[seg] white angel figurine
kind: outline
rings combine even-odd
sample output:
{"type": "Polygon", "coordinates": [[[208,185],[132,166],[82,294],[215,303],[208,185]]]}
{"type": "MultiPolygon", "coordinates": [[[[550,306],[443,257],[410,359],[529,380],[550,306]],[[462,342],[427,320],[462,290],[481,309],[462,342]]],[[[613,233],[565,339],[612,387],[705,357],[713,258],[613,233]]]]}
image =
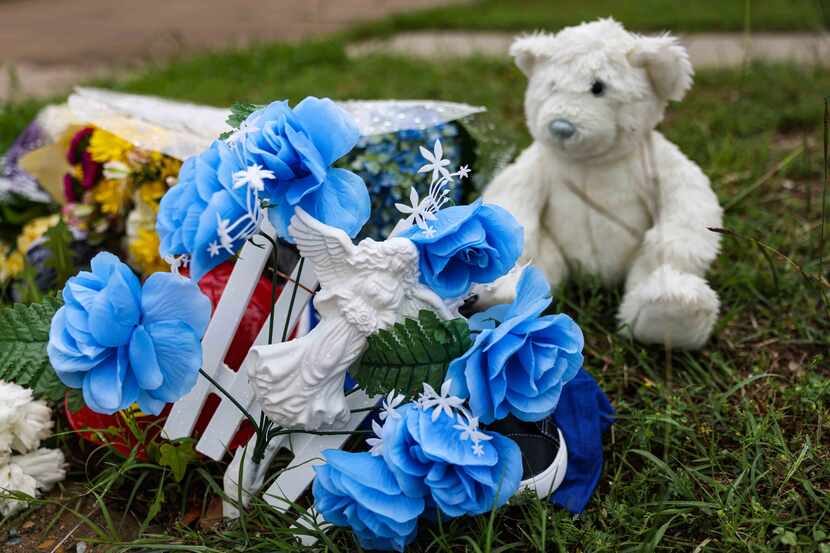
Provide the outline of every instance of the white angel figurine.
{"type": "Polygon", "coordinates": [[[365,350],[368,336],[380,329],[388,328],[405,317],[416,317],[420,309],[432,309],[445,320],[456,316],[438,295],[419,281],[419,255],[415,245],[407,238],[392,237],[380,242],[368,238],[355,245],[343,230],[323,224],[298,207],[288,229],[306,263],[312,264],[322,287],[313,300],[321,321],[309,334],[288,342],[252,348],[246,362],[251,385],[264,413],[282,427],[300,427],[311,430],[346,422],[350,413],[345,400],[344,387],[346,371],[365,350]]]}

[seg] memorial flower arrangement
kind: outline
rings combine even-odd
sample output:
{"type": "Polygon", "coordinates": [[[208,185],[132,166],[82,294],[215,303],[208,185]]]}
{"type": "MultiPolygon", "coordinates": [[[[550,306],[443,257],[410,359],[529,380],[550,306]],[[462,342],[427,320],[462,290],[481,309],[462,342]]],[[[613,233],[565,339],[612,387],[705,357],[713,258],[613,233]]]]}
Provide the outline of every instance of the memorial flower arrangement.
{"type": "MultiPolygon", "coordinates": [[[[391,283],[389,293],[369,289],[373,304],[353,296],[342,308],[345,322],[368,333],[350,373],[359,389],[384,395],[363,452],[325,451],[313,485],[314,507],[328,523],[350,527],[363,548],[402,550],[416,538],[419,526],[446,517],[482,514],[502,506],[523,489],[534,489],[536,475],[528,474],[519,443],[498,425],[512,419],[558,427],[560,451],[566,447],[576,465],[557,454],[553,500],[578,513],[592,493],[602,462],[601,435],[612,419],[613,409],[583,367],[583,335],[576,323],[565,314],[545,314],[552,303],[550,288],[539,269],[515,266],[522,252],[523,228],[505,209],[478,200],[464,205],[456,188],[471,172],[465,164],[454,170],[440,138],[417,148],[423,161],[413,173],[426,179],[426,186],[410,186],[407,202],[392,202],[400,217],[390,230],[400,258],[355,257],[382,274],[385,262],[405,276],[405,251],[415,255],[415,282],[391,283]],[[490,284],[512,271],[521,271],[515,301],[464,318],[458,309],[475,296],[477,286],[490,284]],[[373,311],[401,298],[394,290],[416,290],[419,307],[394,320],[374,318],[373,311]]],[[[268,230],[306,255],[324,248],[333,255],[362,232],[371,215],[372,197],[363,178],[343,166],[360,138],[360,130],[348,113],[331,100],[309,97],[293,107],[282,101],[234,110],[234,129],[182,164],[176,183],[158,201],[155,229],[161,255],[173,272],[156,272],[142,283],[130,267],[110,253],[98,253],[87,270],[69,279],[63,291],[64,303],[52,320],[48,349],[51,363],[64,385],[82,390],[85,405],[99,413],[112,413],[135,404],[144,412],[157,413],[186,394],[198,380],[202,359],[200,342],[208,323],[212,306],[195,283],[216,268],[236,258],[245,242],[268,230]],[[299,215],[340,243],[318,246],[296,230],[299,215]]],[[[90,171],[91,190],[113,180],[131,149],[121,142],[87,129],[77,134],[80,170],[66,186],[75,194],[90,171]]],[[[261,418],[259,424],[246,412],[256,432],[255,462],[260,463],[269,440],[279,435],[313,431],[261,418]]],[[[331,262],[314,261],[323,285],[318,301],[337,297],[329,286],[362,286],[340,282],[331,262]]],[[[120,187],[100,189],[100,213],[123,210],[120,187]]],[[[151,205],[158,197],[140,184],[132,194],[151,205]]],[[[304,384],[338,391],[323,376],[323,382],[304,384]]],[[[372,232],[390,226],[385,219],[372,232]]]]}

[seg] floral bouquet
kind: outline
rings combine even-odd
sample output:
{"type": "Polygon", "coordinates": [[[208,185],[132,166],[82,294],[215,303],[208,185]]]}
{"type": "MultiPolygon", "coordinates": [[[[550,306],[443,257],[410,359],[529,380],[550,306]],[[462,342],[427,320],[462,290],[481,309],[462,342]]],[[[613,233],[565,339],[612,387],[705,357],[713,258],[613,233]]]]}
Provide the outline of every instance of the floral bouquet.
{"type": "MultiPolygon", "coordinates": [[[[280,434],[336,432],[351,415],[345,397],[359,390],[378,395],[379,410],[372,415],[364,451],[325,450],[313,484],[315,510],[330,524],[351,527],[363,548],[401,550],[416,538],[418,525],[438,518],[481,514],[503,505],[525,488],[577,512],[583,510],[598,480],[602,462],[601,436],[612,420],[613,408],[583,367],[583,335],[576,323],[565,314],[546,314],[552,302],[550,288],[539,269],[515,266],[522,252],[522,227],[505,209],[479,201],[463,205],[458,188],[470,173],[465,164],[454,170],[440,137],[417,147],[422,161],[413,173],[426,179],[394,194],[396,171],[381,192],[370,192],[363,177],[347,168],[356,163],[349,155],[361,139],[361,130],[350,113],[330,100],[309,97],[293,107],[281,100],[262,107],[238,104],[229,121],[234,128],[197,155],[185,159],[175,185],[160,200],[156,224],[160,253],[174,272],[154,274],[143,284],[112,255],[98,254],[90,272],[70,279],[64,290],[65,305],[52,320],[49,357],[65,385],[82,389],[87,405],[106,413],[137,403],[143,411],[156,413],[188,392],[200,376],[202,338],[210,316],[210,303],[194,283],[234,257],[256,235],[271,237],[278,257],[280,241],[292,244],[320,283],[313,302],[320,320],[309,333],[292,340],[252,347],[242,365],[263,415],[256,427],[255,459],[262,461],[269,440],[280,434]],[[476,291],[513,271],[521,271],[515,301],[462,318],[460,308],[474,304],[476,291]],[[384,209],[391,202],[400,217],[380,219],[370,231],[364,228],[374,209],[384,209]],[[352,240],[363,233],[375,235],[356,244],[352,240]]],[[[374,160],[379,176],[399,153],[387,151],[374,160]]],[[[358,166],[374,163],[369,153],[358,166]]]]}

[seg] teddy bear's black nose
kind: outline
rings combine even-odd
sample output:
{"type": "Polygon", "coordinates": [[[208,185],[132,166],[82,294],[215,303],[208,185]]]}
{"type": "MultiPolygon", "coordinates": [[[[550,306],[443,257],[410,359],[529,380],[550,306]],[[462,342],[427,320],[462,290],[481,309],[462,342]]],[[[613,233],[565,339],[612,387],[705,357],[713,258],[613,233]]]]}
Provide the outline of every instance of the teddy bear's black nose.
{"type": "Polygon", "coordinates": [[[564,139],[570,138],[576,131],[575,126],[569,121],[558,117],[549,123],[549,131],[555,138],[564,139]]]}

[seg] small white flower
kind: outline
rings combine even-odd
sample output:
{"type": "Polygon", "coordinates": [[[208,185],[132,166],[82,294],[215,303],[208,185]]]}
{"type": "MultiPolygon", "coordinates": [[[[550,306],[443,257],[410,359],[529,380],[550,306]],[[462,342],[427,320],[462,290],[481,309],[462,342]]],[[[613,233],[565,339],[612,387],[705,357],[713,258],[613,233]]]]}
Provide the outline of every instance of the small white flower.
{"type": "Polygon", "coordinates": [[[426,228],[423,228],[422,231],[423,235],[427,238],[431,238],[435,236],[436,232],[435,228],[431,226],[426,226],[426,228]]]}
{"type": "Polygon", "coordinates": [[[247,121],[243,121],[237,129],[227,138],[226,142],[230,144],[235,142],[242,141],[250,134],[257,132],[261,129],[255,126],[255,122],[250,123],[247,121]]]}
{"type": "Polygon", "coordinates": [[[460,167],[456,174],[460,179],[463,179],[468,177],[471,171],[467,165],[465,165],[460,167]]]}
{"type": "Polygon", "coordinates": [[[229,233],[230,221],[227,219],[222,219],[217,212],[217,235],[218,235],[221,247],[232,253],[232,246],[233,240],[229,233]]]}
{"type": "Polygon", "coordinates": [[[432,172],[432,182],[439,180],[439,177],[450,178],[450,173],[447,168],[450,164],[450,160],[443,158],[443,149],[440,140],[436,139],[432,153],[422,146],[419,147],[421,155],[429,162],[420,168],[419,167],[418,173],[432,172]]]}
{"type": "Polygon", "coordinates": [[[367,438],[366,442],[370,447],[370,454],[374,456],[378,456],[382,455],[383,447],[383,438],[382,440],[383,427],[379,425],[377,421],[373,420],[372,423],[372,428],[376,436],[377,437],[367,438]]]}
{"type": "Polygon", "coordinates": [[[219,245],[216,241],[212,241],[209,245],[207,249],[207,250],[211,257],[215,257],[215,256],[219,255],[220,249],[219,245]]]}
{"type": "MultiPolygon", "coordinates": [[[[163,259],[170,267],[170,271],[175,274],[180,274],[181,267],[186,267],[190,261],[189,256],[183,254],[183,255],[174,256],[172,255],[164,256],[163,259]]],[[[218,246],[216,252],[218,255],[218,246]]],[[[210,251],[210,248],[207,250],[210,251]]]]}
{"type": "Polygon", "coordinates": [[[384,421],[388,418],[393,419],[400,419],[401,415],[395,409],[405,400],[405,396],[402,394],[395,395],[395,390],[391,390],[383,402],[382,409],[383,409],[379,415],[380,420],[384,421]]]}
{"type": "Polygon", "coordinates": [[[477,433],[479,421],[478,417],[472,417],[468,419],[462,414],[457,415],[458,424],[454,424],[453,428],[462,431],[460,438],[462,442],[472,438],[475,433],[477,433]]]}
{"type": "Polygon", "coordinates": [[[483,445],[479,443],[475,443],[472,448],[474,456],[480,457],[484,455],[484,450],[483,445]]]}
{"type": "Polygon", "coordinates": [[[233,173],[234,190],[247,185],[258,192],[264,191],[265,186],[264,179],[274,179],[275,175],[273,171],[265,169],[260,164],[253,164],[245,169],[233,173]]]}
{"type": "Polygon", "coordinates": [[[432,420],[436,421],[442,412],[446,414],[452,419],[454,416],[454,409],[463,406],[464,399],[449,395],[452,380],[450,379],[444,382],[441,387],[441,392],[439,396],[432,387],[427,383],[423,384],[424,390],[420,397],[420,401],[422,408],[427,409],[435,407],[432,416],[432,420]]]}

